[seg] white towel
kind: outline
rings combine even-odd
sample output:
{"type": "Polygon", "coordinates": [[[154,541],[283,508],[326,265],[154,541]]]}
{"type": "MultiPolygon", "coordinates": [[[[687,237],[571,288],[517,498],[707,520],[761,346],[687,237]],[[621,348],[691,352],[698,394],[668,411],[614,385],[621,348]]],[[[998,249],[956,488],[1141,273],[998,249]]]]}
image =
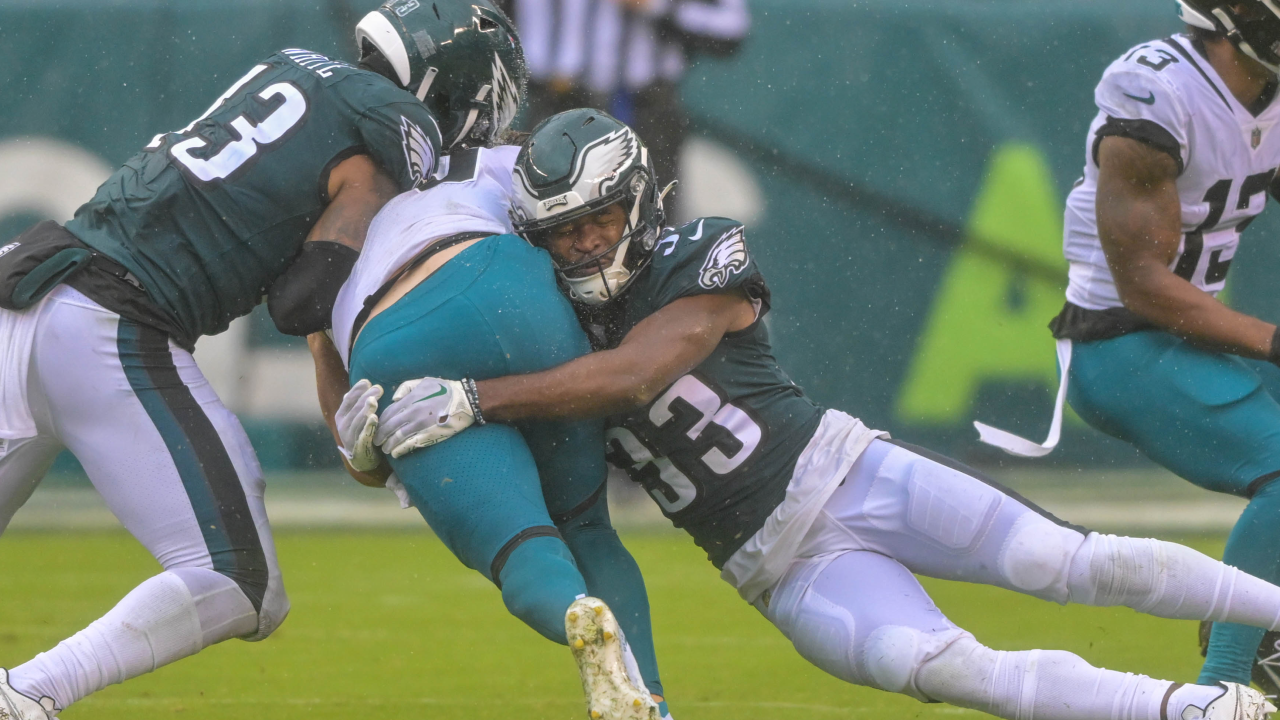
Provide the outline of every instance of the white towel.
{"type": "Polygon", "coordinates": [[[37,323],[36,321],[44,302],[21,312],[0,309],[0,439],[12,440],[33,437],[38,433],[29,407],[27,395],[28,371],[37,323]]]}
{"type": "Polygon", "coordinates": [[[1012,455],[1024,457],[1043,457],[1051,452],[1059,443],[1072,353],[1072,340],[1060,338],[1057,342],[1057,354],[1061,377],[1048,437],[1043,443],[1039,444],[1000,429],[975,421],[974,425],[979,433],[979,438],[982,442],[999,448],[1012,455]]]}

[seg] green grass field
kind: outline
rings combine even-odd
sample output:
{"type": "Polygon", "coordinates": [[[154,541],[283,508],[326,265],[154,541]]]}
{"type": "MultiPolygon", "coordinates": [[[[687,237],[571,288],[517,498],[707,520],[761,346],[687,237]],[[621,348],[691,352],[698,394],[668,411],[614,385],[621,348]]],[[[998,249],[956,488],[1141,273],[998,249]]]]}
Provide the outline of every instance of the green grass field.
{"type": "MultiPolygon", "coordinates": [[[[461,567],[434,537],[424,532],[309,531],[280,531],[276,538],[294,611],[281,630],[262,644],[231,641],[147,676],[105,690],[62,714],[63,720],[82,718],[320,719],[359,717],[489,720],[581,718],[584,714],[575,668],[567,650],[546,641],[506,614],[497,591],[478,575],[461,567]]],[[[623,535],[648,577],[659,657],[674,715],[683,720],[854,718],[939,718],[980,714],[847,685],[807,665],[773,627],[739,599],[686,537],[672,532],[635,532],[623,535]]],[[[123,532],[9,532],[0,543],[0,573],[6,588],[0,595],[0,666],[16,665],[87,624],[156,568],[154,561],[123,532]]],[[[989,645],[1000,649],[1057,648],[1075,651],[1096,665],[1185,681],[1193,680],[1199,663],[1194,622],[1151,619],[1126,609],[1065,608],[991,588],[925,581],[942,610],[989,645]]],[[[1190,544],[1217,557],[1221,540],[1200,538],[1190,544]]]]}

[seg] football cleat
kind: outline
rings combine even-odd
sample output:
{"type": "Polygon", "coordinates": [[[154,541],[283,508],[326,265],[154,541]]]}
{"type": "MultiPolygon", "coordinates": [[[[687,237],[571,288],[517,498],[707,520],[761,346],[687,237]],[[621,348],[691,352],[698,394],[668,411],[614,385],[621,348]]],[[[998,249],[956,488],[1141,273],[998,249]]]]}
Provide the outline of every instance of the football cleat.
{"type": "Polygon", "coordinates": [[[1210,703],[1202,710],[1193,706],[1189,706],[1183,710],[1181,720],[1267,720],[1277,709],[1261,693],[1254,689],[1237,683],[1222,682],[1218,684],[1225,689],[1224,693],[1210,703]]]}
{"type": "Polygon", "coordinates": [[[0,720],[58,720],[54,717],[55,703],[53,699],[48,697],[43,697],[37,700],[19,692],[9,684],[8,671],[0,667],[0,720]]]}
{"type": "Polygon", "coordinates": [[[660,720],[658,707],[639,676],[633,661],[628,663],[625,640],[615,617],[604,602],[596,598],[586,597],[573,602],[566,614],[566,631],[571,649],[579,668],[589,717],[593,720],[660,720]]]}

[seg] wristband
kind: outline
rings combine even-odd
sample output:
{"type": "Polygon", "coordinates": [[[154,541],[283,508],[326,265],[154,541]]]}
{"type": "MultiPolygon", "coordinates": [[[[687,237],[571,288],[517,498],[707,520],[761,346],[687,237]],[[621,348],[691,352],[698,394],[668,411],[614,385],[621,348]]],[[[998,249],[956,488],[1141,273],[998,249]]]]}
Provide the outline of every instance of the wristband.
{"type": "Polygon", "coordinates": [[[1272,337],[1270,349],[1267,359],[1270,362],[1276,365],[1280,366],[1280,326],[1277,327],[1272,337]]]}
{"type": "Polygon", "coordinates": [[[478,396],[478,392],[475,381],[469,378],[464,378],[461,382],[465,395],[471,407],[474,418],[475,424],[482,425],[486,424],[481,412],[478,396]]]}

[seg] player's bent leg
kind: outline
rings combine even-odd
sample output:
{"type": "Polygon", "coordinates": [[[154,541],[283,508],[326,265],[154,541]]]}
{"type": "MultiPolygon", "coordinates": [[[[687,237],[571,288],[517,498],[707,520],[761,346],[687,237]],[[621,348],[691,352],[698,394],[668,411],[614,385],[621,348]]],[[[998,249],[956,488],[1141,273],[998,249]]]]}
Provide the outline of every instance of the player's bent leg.
{"type": "Polygon", "coordinates": [[[466,566],[486,576],[503,590],[504,602],[515,615],[552,641],[567,645],[563,625],[564,613],[576,598],[586,595],[586,586],[567,547],[546,512],[536,468],[521,435],[511,427],[491,424],[472,428],[445,443],[417,450],[391,462],[413,501],[438,537],[466,566]]]}
{"type": "Polygon", "coordinates": [[[796,562],[757,606],[793,643],[801,655],[820,668],[848,682],[908,695],[925,702],[940,701],[1006,718],[1048,720],[1167,720],[1183,717],[1183,711],[1193,706],[1203,711],[1216,701],[1215,713],[1186,716],[1262,720],[1265,708],[1256,692],[1243,688],[1189,686],[1096,668],[1069,652],[1035,650],[1018,652],[991,650],[949,621],[932,602],[909,570],[890,558],[873,552],[855,551],[796,562]],[[1249,707],[1248,713],[1236,713],[1236,703],[1249,707]]]}
{"type": "Polygon", "coordinates": [[[658,720],[657,709],[637,672],[633,682],[626,672],[627,648],[622,640],[623,635],[602,601],[586,597],[586,585],[569,550],[547,514],[536,469],[521,435],[511,427],[490,424],[470,429],[445,443],[421,449],[390,462],[416,505],[441,540],[466,565],[484,574],[501,587],[504,602],[513,614],[548,639],[571,646],[578,660],[589,708],[599,713],[596,720],[658,720]],[[608,622],[582,624],[573,622],[573,610],[585,597],[608,614],[608,622]],[[629,703],[639,697],[640,705],[629,703]]]}
{"type": "Polygon", "coordinates": [[[1229,620],[1271,630],[1280,620],[1280,588],[1185,547],[1164,541],[1100,535],[1066,524],[971,469],[920,448],[876,440],[854,466],[845,485],[835,491],[811,533],[807,555],[853,545],[848,538],[857,538],[858,547],[893,557],[913,572],[937,578],[995,585],[1061,603],[1073,602],[1101,606],[1122,605],[1166,618],[1229,620]]]}
{"type": "Polygon", "coordinates": [[[586,592],[572,554],[559,537],[542,535],[524,541],[507,557],[503,569],[494,575],[503,595],[504,603],[513,616],[517,617],[548,639],[565,645],[569,642],[564,633],[564,614],[569,606],[586,592]]]}
{"type": "Polygon", "coordinates": [[[36,346],[56,433],[77,456],[110,509],[167,571],[140,584],[97,622],[10,673],[14,687],[32,696],[50,695],[61,709],[104,686],[132,678],[231,637],[263,638],[282,621],[287,609],[263,503],[261,474],[244,433],[201,376],[189,353],[169,345],[163,334],[120,319],[82,298],[71,297],[54,311],[57,331],[42,334],[36,346]],[[59,374],[56,386],[47,380],[59,362],[75,364],[79,371],[59,374]],[[103,362],[102,357],[118,357],[118,363],[103,362]]]}

